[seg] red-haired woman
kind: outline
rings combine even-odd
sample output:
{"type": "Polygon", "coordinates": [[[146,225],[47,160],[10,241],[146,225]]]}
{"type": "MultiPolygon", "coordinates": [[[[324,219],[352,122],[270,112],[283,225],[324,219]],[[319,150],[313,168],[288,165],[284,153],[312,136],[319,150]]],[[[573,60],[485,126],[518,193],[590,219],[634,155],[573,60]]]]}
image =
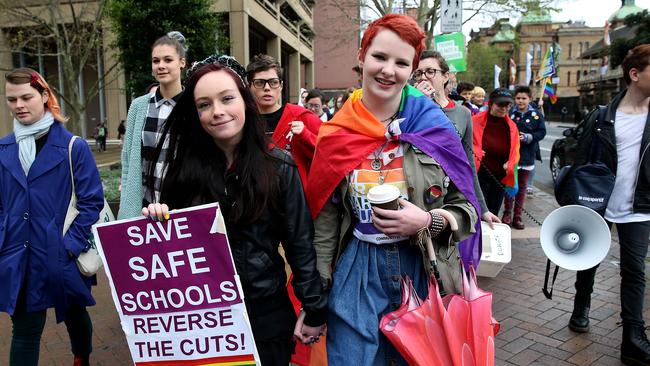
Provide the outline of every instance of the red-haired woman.
{"type": "MultiPolygon", "coordinates": [[[[404,15],[390,14],[372,23],[365,33],[357,59],[363,74],[362,89],[355,91],[333,119],[321,127],[306,194],[315,220],[314,243],[318,257],[319,272],[331,291],[329,306],[327,350],[330,364],[376,365],[405,364],[404,360],[378,328],[383,315],[396,309],[401,301],[400,278],[408,274],[420,296],[426,296],[428,278],[421,251],[414,238],[428,230],[433,238],[434,245],[450,262],[451,273],[458,272],[458,255],[456,249],[460,241],[469,238],[459,246],[465,263],[477,265],[479,256],[476,239],[477,203],[472,184],[472,172],[454,127],[441,110],[419,91],[407,84],[423,50],[425,35],[414,20],[404,15]],[[385,210],[370,206],[367,195],[369,189],[382,184],[396,186],[401,193],[400,210],[385,210]]],[[[457,290],[459,284],[443,272],[443,282],[449,292],[457,290]]]]}
{"type": "Polygon", "coordinates": [[[97,221],[104,202],[101,182],[89,145],[79,138],[72,147],[70,161],[68,149],[72,136],[63,125],[66,119],[62,116],[56,98],[43,78],[34,70],[22,68],[6,74],[6,101],[13,118],[13,133],[0,140],[0,284],[0,311],[11,314],[13,329],[9,365],[34,366],[38,364],[40,340],[44,328],[47,308],[55,308],[57,322],[65,321],[70,337],[75,366],[88,365],[92,346],[92,325],[86,306],[95,305],[90,289],[96,277],[85,277],[78,270],[75,259],[86,249],[92,223],[97,221]],[[74,184],[79,214],[64,232],[64,223],[72,191],[70,164],[74,173],[74,184]]]}

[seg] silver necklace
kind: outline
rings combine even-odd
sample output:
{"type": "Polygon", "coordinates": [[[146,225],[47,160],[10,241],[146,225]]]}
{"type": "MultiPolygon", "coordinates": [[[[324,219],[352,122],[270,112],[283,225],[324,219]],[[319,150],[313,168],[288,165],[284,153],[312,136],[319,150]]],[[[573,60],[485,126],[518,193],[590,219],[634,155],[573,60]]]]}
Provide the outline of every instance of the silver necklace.
{"type": "Polygon", "coordinates": [[[379,148],[379,149],[374,151],[373,153],[373,157],[374,157],[371,163],[371,167],[374,171],[378,171],[382,168],[383,164],[381,160],[381,156],[385,148],[390,141],[391,140],[388,140],[382,144],[379,148]]]}

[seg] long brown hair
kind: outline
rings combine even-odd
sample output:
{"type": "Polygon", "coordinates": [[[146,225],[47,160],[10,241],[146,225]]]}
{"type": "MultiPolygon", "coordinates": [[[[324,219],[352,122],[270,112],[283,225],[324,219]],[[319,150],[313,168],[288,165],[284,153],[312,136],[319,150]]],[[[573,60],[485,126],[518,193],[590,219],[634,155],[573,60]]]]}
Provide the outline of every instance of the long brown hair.
{"type": "MultiPolygon", "coordinates": [[[[185,90],[166,121],[160,140],[151,160],[158,161],[165,139],[169,139],[168,151],[174,151],[175,155],[167,152],[163,170],[167,172],[160,186],[161,196],[160,201],[168,203],[174,209],[218,201],[221,205],[229,208],[226,217],[227,224],[251,224],[264,215],[268,209],[277,210],[280,190],[277,169],[278,159],[270,154],[262,123],[255,100],[250,91],[245,85],[242,78],[231,69],[220,64],[207,64],[193,70],[185,85],[185,90]],[[233,78],[246,105],[243,137],[236,150],[237,161],[233,168],[240,184],[240,189],[233,202],[227,202],[225,190],[225,174],[227,167],[225,156],[201,125],[194,100],[194,89],[200,78],[213,71],[224,71],[233,78]]],[[[150,189],[155,189],[155,163],[148,168],[147,185],[150,189]]]]}
{"type": "Polygon", "coordinates": [[[39,73],[30,68],[18,68],[4,75],[7,82],[15,85],[24,84],[28,84],[35,89],[42,95],[46,92],[48,96],[48,100],[44,105],[46,109],[50,111],[56,120],[60,122],[65,122],[69,119],[62,115],[60,106],[57,99],[51,89],[49,85],[39,73]]]}

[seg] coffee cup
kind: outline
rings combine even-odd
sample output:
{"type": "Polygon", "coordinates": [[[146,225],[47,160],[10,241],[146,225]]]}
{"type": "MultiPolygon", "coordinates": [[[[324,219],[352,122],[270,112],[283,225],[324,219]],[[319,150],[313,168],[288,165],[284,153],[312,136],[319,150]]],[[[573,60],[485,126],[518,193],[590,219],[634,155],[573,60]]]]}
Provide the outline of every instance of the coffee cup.
{"type": "Polygon", "coordinates": [[[392,185],[388,184],[378,185],[373,187],[368,191],[367,198],[370,204],[374,207],[390,210],[399,210],[399,204],[398,200],[400,195],[400,190],[396,187],[392,185]]]}

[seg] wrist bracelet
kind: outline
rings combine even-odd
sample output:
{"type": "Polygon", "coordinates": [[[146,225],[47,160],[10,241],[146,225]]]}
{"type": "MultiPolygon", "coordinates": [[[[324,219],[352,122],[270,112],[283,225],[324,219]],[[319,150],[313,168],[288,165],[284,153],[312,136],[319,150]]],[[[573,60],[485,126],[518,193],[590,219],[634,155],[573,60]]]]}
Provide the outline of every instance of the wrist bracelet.
{"type": "Polygon", "coordinates": [[[431,224],[428,229],[429,229],[430,235],[431,237],[435,237],[440,234],[440,233],[443,229],[444,223],[444,218],[439,213],[431,211],[427,212],[430,214],[431,218],[431,224]]]}

